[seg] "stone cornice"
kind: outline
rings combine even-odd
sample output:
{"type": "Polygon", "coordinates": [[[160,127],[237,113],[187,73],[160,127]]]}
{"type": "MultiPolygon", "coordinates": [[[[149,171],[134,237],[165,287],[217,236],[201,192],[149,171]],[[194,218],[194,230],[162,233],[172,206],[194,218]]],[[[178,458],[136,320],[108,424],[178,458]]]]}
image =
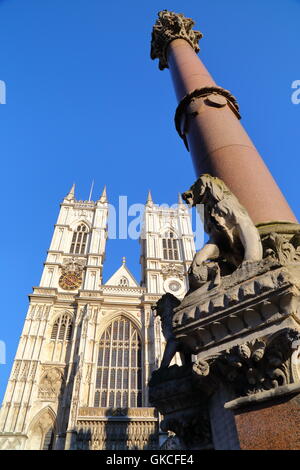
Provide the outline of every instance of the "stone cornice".
{"type": "Polygon", "coordinates": [[[271,268],[266,264],[256,276],[242,279],[241,282],[226,288],[212,289],[209,294],[200,296],[196,294],[190,296],[190,302],[187,302],[187,296],[178,308],[173,318],[174,335],[185,343],[189,341],[194,332],[198,332],[197,340],[194,345],[194,353],[203,353],[208,350],[212,355],[223,343],[228,347],[246,338],[253,339],[259,330],[264,330],[264,334],[270,334],[275,324],[279,325],[283,328],[288,326],[292,327],[297,319],[293,317],[293,312],[298,309],[299,290],[294,281],[295,273],[283,267],[271,268]]]}
{"type": "Polygon", "coordinates": [[[271,399],[278,398],[288,395],[298,393],[300,392],[300,383],[293,383],[289,384],[277,387],[277,388],[264,391],[254,394],[242,397],[237,398],[229,402],[225,403],[224,408],[234,410],[247,405],[252,404],[257,404],[271,399]]]}
{"type": "Polygon", "coordinates": [[[60,227],[72,229],[70,227],[70,225],[66,224],[61,224],[58,223],[54,224],[54,227],[60,227]]]}
{"type": "Polygon", "coordinates": [[[104,294],[109,294],[113,293],[114,294],[116,293],[120,295],[132,294],[141,295],[145,292],[146,289],[142,287],[112,286],[106,285],[108,286],[103,285],[99,288],[103,293],[104,294]]]}
{"type": "Polygon", "coordinates": [[[153,305],[153,302],[157,302],[160,298],[162,294],[145,294],[143,298],[142,303],[146,305],[147,304],[153,305]]]}
{"type": "Polygon", "coordinates": [[[52,296],[50,297],[54,297],[57,296],[58,290],[55,288],[38,286],[37,287],[33,287],[33,293],[28,295],[32,296],[35,295],[39,295],[47,297],[52,296]]]}

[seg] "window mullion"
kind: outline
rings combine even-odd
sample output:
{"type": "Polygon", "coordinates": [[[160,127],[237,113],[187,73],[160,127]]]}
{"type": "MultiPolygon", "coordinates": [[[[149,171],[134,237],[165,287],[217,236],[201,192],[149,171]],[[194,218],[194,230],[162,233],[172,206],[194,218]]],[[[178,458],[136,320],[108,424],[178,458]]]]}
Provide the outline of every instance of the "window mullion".
{"type": "Polygon", "coordinates": [[[67,317],[65,325],[65,329],[63,341],[66,341],[68,326],[68,320],[69,320],[67,317]]]}
{"type": "Polygon", "coordinates": [[[122,347],[122,367],[121,386],[121,406],[123,406],[123,402],[124,386],[124,376],[125,358],[125,348],[126,350],[125,343],[125,335],[126,325],[126,321],[124,321],[123,324],[123,328],[122,347]]]}
{"type": "Polygon", "coordinates": [[[110,389],[110,381],[111,367],[112,357],[113,339],[113,328],[114,324],[113,322],[111,330],[110,347],[109,355],[108,372],[108,384],[107,391],[108,389],[107,398],[107,406],[109,406],[109,399],[111,390],[110,389]]]}
{"type": "MultiPolygon", "coordinates": [[[[100,405],[102,402],[102,395],[104,391],[103,387],[104,373],[105,356],[106,352],[107,345],[106,336],[107,333],[106,332],[104,333],[106,334],[102,335],[103,341],[103,351],[101,365],[99,365],[102,369],[101,379],[100,384],[100,388],[101,392],[100,397],[100,405]],[[103,337],[104,336],[104,339],[103,337]]],[[[101,340],[100,341],[101,343],[101,340]]]]}
{"type": "Polygon", "coordinates": [[[129,360],[128,365],[129,363],[128,374],[128,407],[131,407],[131,348],[132,340],[131,342],[132,332],[132,325],[130,321],[129,326],[129,360]]]}
{"type": "Polygon", "coordinates": [[[100,406],[111,407],[135,407],[141,405],[139,398],[139,394],[142,390],[142,385],[139,378],[141,371],[141,346],[138,332],[132,322],[127,319],[120,317],[113,321],[105,331],[100,339],[99,350],[103,349],[102,358],[96,373],[102,367],[100,384],[95,389],[100,391],[100,406]],[[101,395],[106,392],[105,404],[102,402],[101,395]],[[114,384],[112,381],[112,373],[116,374],[114,384]],[[116,354],[116,361],[114,366],[112,360],[116,354]],[[104,374],[105,370],[107,373],[104,385],[104,374]],[[125,403],[125,394],[127,398],[125,403]]]}

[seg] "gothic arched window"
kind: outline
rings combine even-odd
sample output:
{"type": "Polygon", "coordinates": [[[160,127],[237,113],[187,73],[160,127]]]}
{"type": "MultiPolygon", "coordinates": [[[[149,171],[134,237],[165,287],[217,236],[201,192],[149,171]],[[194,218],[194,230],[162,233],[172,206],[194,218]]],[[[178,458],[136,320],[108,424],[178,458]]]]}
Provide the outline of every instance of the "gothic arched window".
{"type": "Polygon", "coordinates": [[[59,340],[68,341],[71,339],[72,331],[72,321],[69,315],[68,314],[64,314],[57,318],[53,326],[51,334],[51,339],[54,340],[59,340]]]}
{"type": "Polygon", "coordinates": [[[84,254],[86,249],[87,239],[88,233],[88,229],[85,224],[79,224],[77,228],[75,232],[74,230],[70,251],[70,253],[79,254],[84,254]]]}
{"type": "Polygon", "coordinates": [[[141,351],[141,343],[137,329],[131,321],[123,317],[118,317],[111,323],[101,336],[99,347],[95,397],[94,402],[94,407],[137,407],[142,406],[142,382],[141,351]]]}
{"type": "Polygon", "coordinates": [[[179,247],[178,240],[174,234],[173,232],[166,232],[162,240],[163,250],[163,258],[167,260],[179,260],[179,247]]]}

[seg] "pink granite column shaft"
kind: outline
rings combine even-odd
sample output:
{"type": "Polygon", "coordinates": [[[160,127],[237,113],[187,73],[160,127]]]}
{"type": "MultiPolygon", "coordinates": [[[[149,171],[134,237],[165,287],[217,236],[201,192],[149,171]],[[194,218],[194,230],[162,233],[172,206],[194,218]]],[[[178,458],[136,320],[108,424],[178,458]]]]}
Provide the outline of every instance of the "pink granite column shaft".
{"type": "MultiPolygon", "coordinates": [[[[239,120],[228,106],[220,108],[203,105],[197,116],[190,120],[186,137],[192,157],[197,176],[203,173],[209,173],[222,179],[246,208],[255,223],[270,221],[283,221],[296,222],[296,219],[275,181],[239,120]]],[[[167,51],[167,58],[178,101],[197,88],[216,85],[209,73],[188,42],[183,39],[176,39],[169,44],[167,51]]]]}
{"type": "Polygon", "coordinates": [[[217,86],[213,79],[197,55],[199,50],[198,41],[202,38],[202,33],[193,29],[194,21],[180,14],[164,10],[158,13],[158,19],[152,30],[151,53],[152,59],[159,58],[159,69],[169,68],[171,73],[178,101],[181,105],[176,120],[177,129],[187,145],[191,154],[197,176],[206,172],[222,179],[245,207],[255,223],[274,221],[297,222],[294,215],[268,169],[241,124],[239,118],[238,106],[232,94],[217,86]],[[189,96],[195,89],[199,95],[189,96]],[[186,100],[182,104],[182,99],[187,96],[186,100]]]}

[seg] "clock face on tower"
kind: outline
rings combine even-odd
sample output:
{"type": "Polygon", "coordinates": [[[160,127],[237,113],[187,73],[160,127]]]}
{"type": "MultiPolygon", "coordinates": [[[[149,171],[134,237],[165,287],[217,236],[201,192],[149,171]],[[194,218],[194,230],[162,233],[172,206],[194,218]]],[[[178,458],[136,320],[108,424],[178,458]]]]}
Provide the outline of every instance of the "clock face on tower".
{"type": "Polygon", "coordinates": [[[82,277],[78,274],[74,272],[69,272],[61,275],[59,281],[59,285],[62,289],[67,290],[74,290],[80,287],[80,286],[82,282],[82,277]]]}
{"type": "Polygon", "coordinates": [[[172,278],[167,278],[164,282],[164,288],[165,292],[167,292],[172,293],[176,295],[180,295],[183,293],[184,289],[184,283],[179,279],[175,277],[170,277],[172,278]]]}
{"type": "Polygon", "coordinates": [[[180,282],[176,281],[171,281],[168,286],[171,291],[176,292],[180,290],[181,289],[181,285],[180,282]]]}

